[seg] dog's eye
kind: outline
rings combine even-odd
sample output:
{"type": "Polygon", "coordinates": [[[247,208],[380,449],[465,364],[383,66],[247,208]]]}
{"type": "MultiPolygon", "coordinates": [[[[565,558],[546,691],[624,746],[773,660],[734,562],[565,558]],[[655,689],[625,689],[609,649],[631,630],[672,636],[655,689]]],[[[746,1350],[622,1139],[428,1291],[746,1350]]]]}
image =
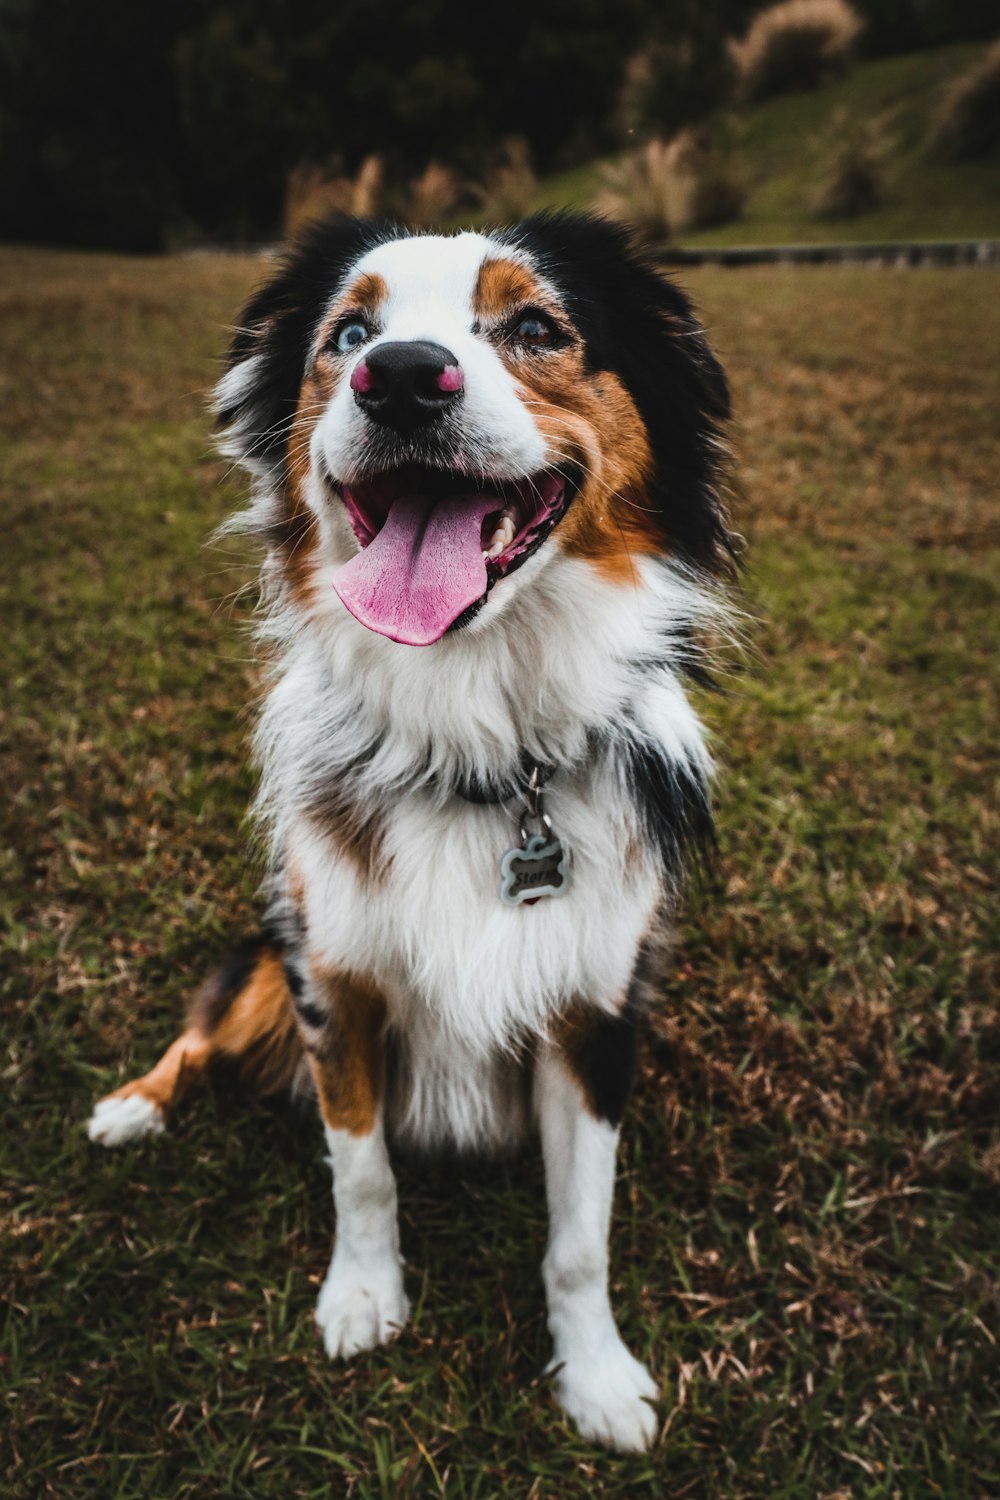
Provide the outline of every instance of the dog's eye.
{"type": "Polygon", "coordinates": [[[370,336],[370,331],[367,325],[361,320],[356,317],[343,321],[335,331],[331,341],[338,352],[347,353],[365,341],[370,336]]]}
{"type": "Polygon", "coordinates": [[[513,330],[513,336],[519,342],[533,348],[550,347],[556,342],[556,330],[554,324],[544,315],[534,312],[529,312],[524,315],[513,330]]]}

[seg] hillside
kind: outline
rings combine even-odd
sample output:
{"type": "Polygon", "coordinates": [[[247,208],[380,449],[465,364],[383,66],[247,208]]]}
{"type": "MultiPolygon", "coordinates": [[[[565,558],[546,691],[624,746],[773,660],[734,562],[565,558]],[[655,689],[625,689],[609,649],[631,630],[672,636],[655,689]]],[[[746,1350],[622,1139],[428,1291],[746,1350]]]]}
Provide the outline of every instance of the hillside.
{"type": "MultiPolygon", "coordinates": [[[[929,161],[924,150],[927,130],[943,88],[957,74],[964,72],[982,49],[972,44],[857,64],[846,77],[822,90],[778,97],[739,114],[730,114],[712,121],[717,138],[728,143],[737,175],[748,191],[744,218],[720,229],[682,234],[682,242],[691,246],[860,240],[959,238],[1000,235],[1000,155],[954,166],[929,161]],[[886,201],[878,210],[849,219],[821,220],[814,216],[810,205],[832,155],[846,135],[864,130],[873,125],[884,142],[886,201]]],[[[540,202],[582,207],[590,204],[600,187],[600,162],[543,181],[540,202]]]]}

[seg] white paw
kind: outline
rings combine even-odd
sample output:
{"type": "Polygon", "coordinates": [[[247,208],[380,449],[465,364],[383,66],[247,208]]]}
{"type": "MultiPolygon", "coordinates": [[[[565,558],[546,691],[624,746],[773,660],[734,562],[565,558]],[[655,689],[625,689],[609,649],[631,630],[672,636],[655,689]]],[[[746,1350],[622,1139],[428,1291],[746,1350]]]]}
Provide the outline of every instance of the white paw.
{"type": "Polygon", "coordinates": [[[656,1436],[658,1423],[656,1411],[649,1403],[658,1397],[658,1389],[648,1370],[632,1355],[618,1338],[603,1345],[596,1358],[566,1360],[555,1376],[556,1398],[578,1426],[581,1436],[619,1452],[642,1452],[648,1449],[656,1436]]]}
{"type": "Polygon", "coordinates": [[[157,1105],[137,1092],[125,1098],[114,1095],[103,1098],[96,1104],[87,1126],[89,1140],[107,1147],[119,1146],[151,1134],[161,1133],[165,1127],[163,1112],[157,1105]]]}
{"type": "Polygon", "coordinates": [[[316,1320],[322,1335],[327,1354],[332,1358],[348,1358],[360,1351],[372,1349],[392,1340],[406,1324],[409,1314],[409,1304],[404,1292],[402,1274],[398,1261],[388,1256],[362,1265],[352,1262],[345,1264],[332,1263],[321,1290],[316,1311],[316,1320]]]}

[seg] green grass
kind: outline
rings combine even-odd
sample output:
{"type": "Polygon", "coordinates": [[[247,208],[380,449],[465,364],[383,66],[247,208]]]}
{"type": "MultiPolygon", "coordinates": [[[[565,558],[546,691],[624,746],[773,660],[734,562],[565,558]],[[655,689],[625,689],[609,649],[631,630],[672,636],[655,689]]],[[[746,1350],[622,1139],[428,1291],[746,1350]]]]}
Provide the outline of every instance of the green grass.
{"type": "MultiPolygon", "coordinates": [[[[693,246],[1000,236],[1000,156],[953,165],[936,162],[925,151],[929,128],[945,83],[966,70],[983,49],[969,44],[857,64],[843,79],[820,90],[777,97],[715,123],[720,138],[731,148],[735,173],[749,193],[744,218],[722,228],[682,234],[682,243],[693,246]],[[815,217],[810,206],[835,148],[846,132],[860,129],[867,122],[876,123],[889,144],[885,161],[886,200],[880,208],[852,219],[822,220],[815,217]]],[[[541,201],[580,207],[588,206],[600,190],[599,162],[544,181],[541,201]]]]}
{"type": "Polygon", "coordinates": [[[309,1111],[249,1105],[222,1081],[159,1141],[114,1155],[91,1148],[82,1130],[92,1099],[156,1057],[212,952],[253,919],[255,878],[239,828],[251,781],[242,766],[250,604],[244,564],[201,543],[241,492],[212,455],[199,399],[257,264],[200,259],[156,261],[2,252],[3,681],[3,1065],[0,1241],[5,1299],[0,1359],[2,1491],[15,1497],[532,1496],[988,1497],[1000,1491],[1000,1292],[1000,1072],[996,649],[1000,576],[996,492],[1000,303],[991,272],[703,271],[688,278],[734,379],[745,490],[737,512],[749,539],[746,605],[759,619],[754,660],[722,696],[701,701],[724,763],[719,874],[692,899],[624,1135],[613,1239],[614,1295],[626,1335],[662,1378],[664,1435],[647,1459],[621,1459],[589,1449],[560,1417],[541,1372],[547,1352],[539,1264],[546,1229],[537,1154],[503,1165],[405,1163],[400,1176],[402,1231],[415,1322],[395,1346],[343,1369],[323,1359],[310,1316],[331,1243],[332,1208],[320,1132],[309,1111]]]}

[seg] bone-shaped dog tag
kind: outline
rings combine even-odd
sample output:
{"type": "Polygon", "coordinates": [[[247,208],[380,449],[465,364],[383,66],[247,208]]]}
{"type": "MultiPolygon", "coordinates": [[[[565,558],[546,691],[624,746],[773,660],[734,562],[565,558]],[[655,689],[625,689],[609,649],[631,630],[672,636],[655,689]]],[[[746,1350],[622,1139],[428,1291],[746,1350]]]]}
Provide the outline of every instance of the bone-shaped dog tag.
{"type": "Polygon", "coordinates": [[[513,906],[533,902],[544,897],[556,897],[566,895],[569,879],[567,856],[559,839],[547,832],[526,837],[521,847],[509,850],[501,859],[501,897],[505,904],[513,906]]]}

